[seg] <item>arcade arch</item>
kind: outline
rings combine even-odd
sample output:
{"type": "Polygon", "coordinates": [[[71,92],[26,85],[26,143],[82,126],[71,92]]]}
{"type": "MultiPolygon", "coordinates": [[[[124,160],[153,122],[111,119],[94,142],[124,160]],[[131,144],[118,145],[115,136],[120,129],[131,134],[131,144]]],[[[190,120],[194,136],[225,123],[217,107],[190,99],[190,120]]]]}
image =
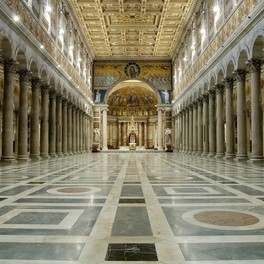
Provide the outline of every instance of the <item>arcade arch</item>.
{"type": "MultiPolygon", "coordinates": [[[[147,83],[140,80],[132,79],[119,82],[108,90],[104,98],[104,105],[101,109],[102,115],[102,119],[103,149],[128,149],[130,143],[136,144],[137,149],[162,149],[164,144],[163,135],[166,127],[171,127],[170,121],[166,123],[166,118],[169,117],[168,120],[171,120],[171,108],[169,104],[162,104],[161,96],[159,92],[147,83]],[[104,116],[106,116],[106,110],[107,112],[107,127],[104,128],[104,116]],[[107,141],[105,139],[105,135],[107,137],[107,141]],[[107,147],[105,145],[107,142],[107,147]]],[[[163,94],[164,100],[168,100],[165,93],[163,94]]]]}

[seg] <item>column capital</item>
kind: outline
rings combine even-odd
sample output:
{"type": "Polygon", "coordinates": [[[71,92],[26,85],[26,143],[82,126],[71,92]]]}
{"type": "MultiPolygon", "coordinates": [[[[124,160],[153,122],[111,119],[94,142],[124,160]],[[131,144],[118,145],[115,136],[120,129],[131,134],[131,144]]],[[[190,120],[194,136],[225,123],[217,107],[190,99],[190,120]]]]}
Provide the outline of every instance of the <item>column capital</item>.
{"type": "Polygon", "coordinates": [[[222,84],[216,84],[214,87],[217,94],[223,94],[224,90],[224,85],[222,84]]]}
{"type": "Polygon", "coordinates": [[[247,64],[247,68],[248,72],[252,73],[259,72],[260,72],[262,62],[261,60],[253,59],[251,60],[249,60],[245,63],[247,64]]]}
{"type": "Polygon", "coordinates": [[[203,102],[207,102],[208,104],[209,99],[209,95],[207,94],[203,94],[202,97],[203,102]]]}
{"type": "Polygon", "coordinates": [[[229,89],[233,88],[233,83],[234,79],[232,78],[225,78],[223,81],[223,86],[224,84],[225,89],[229,89]]]}
{"type": "Polygon", "coordinates": [[[20,81],[25,82],[30,82],[31,80],[31,75],[30,71],[26,70],[22,70],[18,72],[20,77],[20,81]]]}
{"type": "Polygon", "coordinates": [[[192,111],[193,109],[193,103],[189,104],[188,107],[189,111],[192,111]]]}
{"type": "Polygon", "coordinates": [[[200,107],[203,103],[203,98],[201,97],[200,96],[197,100],[198,107],[200,104],[200,107]]]}
{"type": "Polygon", "coordinates": [[[198,99],[194,101],[193,100],[193,104],[192,102],[194,108],[196,108],[198,105],[198,99]]]}
{"type": "Polygon", "coordinates": [[[68,105],[68,99],[64,97],[62,97],[62,103],[64,106],[68,105]]]}
{"type": "Polygon", "coordinates": [[[10,60],[4,60],[4,63],[3,61],[5,71],[12,73],[16,73],[17,71],[17,63],[18,65],[17,61],[16,61],[12,59],[10,60]]]}
{"type": "Polygon", "coordinates": [[[61,103],[63,98],[63,97],[60,93],[56,93],[56,101],[57,103],[61,103]]]}
{"type": "Polygon", "coordinates": [[[41,92],[44,94],[49,94],[50,89],[50,85],[44,84],[46,85],[42,85],[41,88],[41,92]]]}
{"type": "Polygon", "coordinates": [[[56,91],[54,90],[50,90],[49,92],[49,96],[51,99],[55,99],[56,97],[56,91]]]}
{"type": "Polygon", "coordinates": [[[234,76],[234,79],[237,81],[245,81],[246,71],[247,70],[241,69],[237,69],[237,70],[233,72],[234,76]]]}
{"type": "Polygon", "coordinates": [[[106,103],[105,105],[101,105],[100,108],[100,110],[101,112],[108,111],[108,106],[106,103]]]}
{"type": "Polygon", "coordinates": [[[72,103],[72,111],[76,111],[77,110],[77,106],[76,105],[72,103]]]}
{"type": "Polygon", "coordinates": [[[41,83],[41,79],[36,77],[31,79],[32,87],[33,88],[39,88],[41,83]]]}
{"type": "Polygon", "coordinates": [[[209,92],[209,98],[211,99],[215,99],[216,97],[216,90],[210,89],[209,92]]]}

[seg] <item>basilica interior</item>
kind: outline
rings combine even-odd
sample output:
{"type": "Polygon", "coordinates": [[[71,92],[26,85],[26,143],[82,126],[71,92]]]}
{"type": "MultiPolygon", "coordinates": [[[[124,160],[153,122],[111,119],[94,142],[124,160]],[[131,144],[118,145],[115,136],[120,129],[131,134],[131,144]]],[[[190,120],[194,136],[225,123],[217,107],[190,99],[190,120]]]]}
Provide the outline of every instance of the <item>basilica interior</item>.
{"type": "Polygon", "coordinates": [[[0,264],[104,264],[117,263],[196,264],[259,264],[264,262],[264,140],[264,0],[1,0],[0,5],[0,264]]]}

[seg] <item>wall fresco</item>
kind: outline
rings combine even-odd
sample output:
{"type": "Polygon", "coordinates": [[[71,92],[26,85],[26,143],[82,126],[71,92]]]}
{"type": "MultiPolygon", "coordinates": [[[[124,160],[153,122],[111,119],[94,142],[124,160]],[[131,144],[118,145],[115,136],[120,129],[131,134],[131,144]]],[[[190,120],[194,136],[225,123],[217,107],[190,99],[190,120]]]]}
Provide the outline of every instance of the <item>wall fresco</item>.
{"type": "Polygon", "coordinates": [[[94,63],[94,88],[99,89],[113,86],[116,83],[120,81],[129,79],[134,78],[148,82],[152,87],[158,90],[171,90],[171,61],[112,61],[98,61],[94,63]]]}

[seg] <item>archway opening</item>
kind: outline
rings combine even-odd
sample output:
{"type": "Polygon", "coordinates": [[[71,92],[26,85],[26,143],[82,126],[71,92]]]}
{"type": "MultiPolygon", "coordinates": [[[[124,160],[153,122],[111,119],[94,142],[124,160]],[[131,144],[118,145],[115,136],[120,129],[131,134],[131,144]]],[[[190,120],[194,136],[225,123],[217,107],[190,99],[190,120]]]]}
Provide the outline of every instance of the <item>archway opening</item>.
{"type": "Polygon", "coordinates": [[[133,146],[137,148],[154,148],[155,144],[157,121],[157,114],[156,105],[160,103],[159,93],[146,83],[138,80],[127,80],[119,83],[110,90],[105,99],[105,102],[108,106],[108,148],[114,148],[125,149],[133,146]]]}

